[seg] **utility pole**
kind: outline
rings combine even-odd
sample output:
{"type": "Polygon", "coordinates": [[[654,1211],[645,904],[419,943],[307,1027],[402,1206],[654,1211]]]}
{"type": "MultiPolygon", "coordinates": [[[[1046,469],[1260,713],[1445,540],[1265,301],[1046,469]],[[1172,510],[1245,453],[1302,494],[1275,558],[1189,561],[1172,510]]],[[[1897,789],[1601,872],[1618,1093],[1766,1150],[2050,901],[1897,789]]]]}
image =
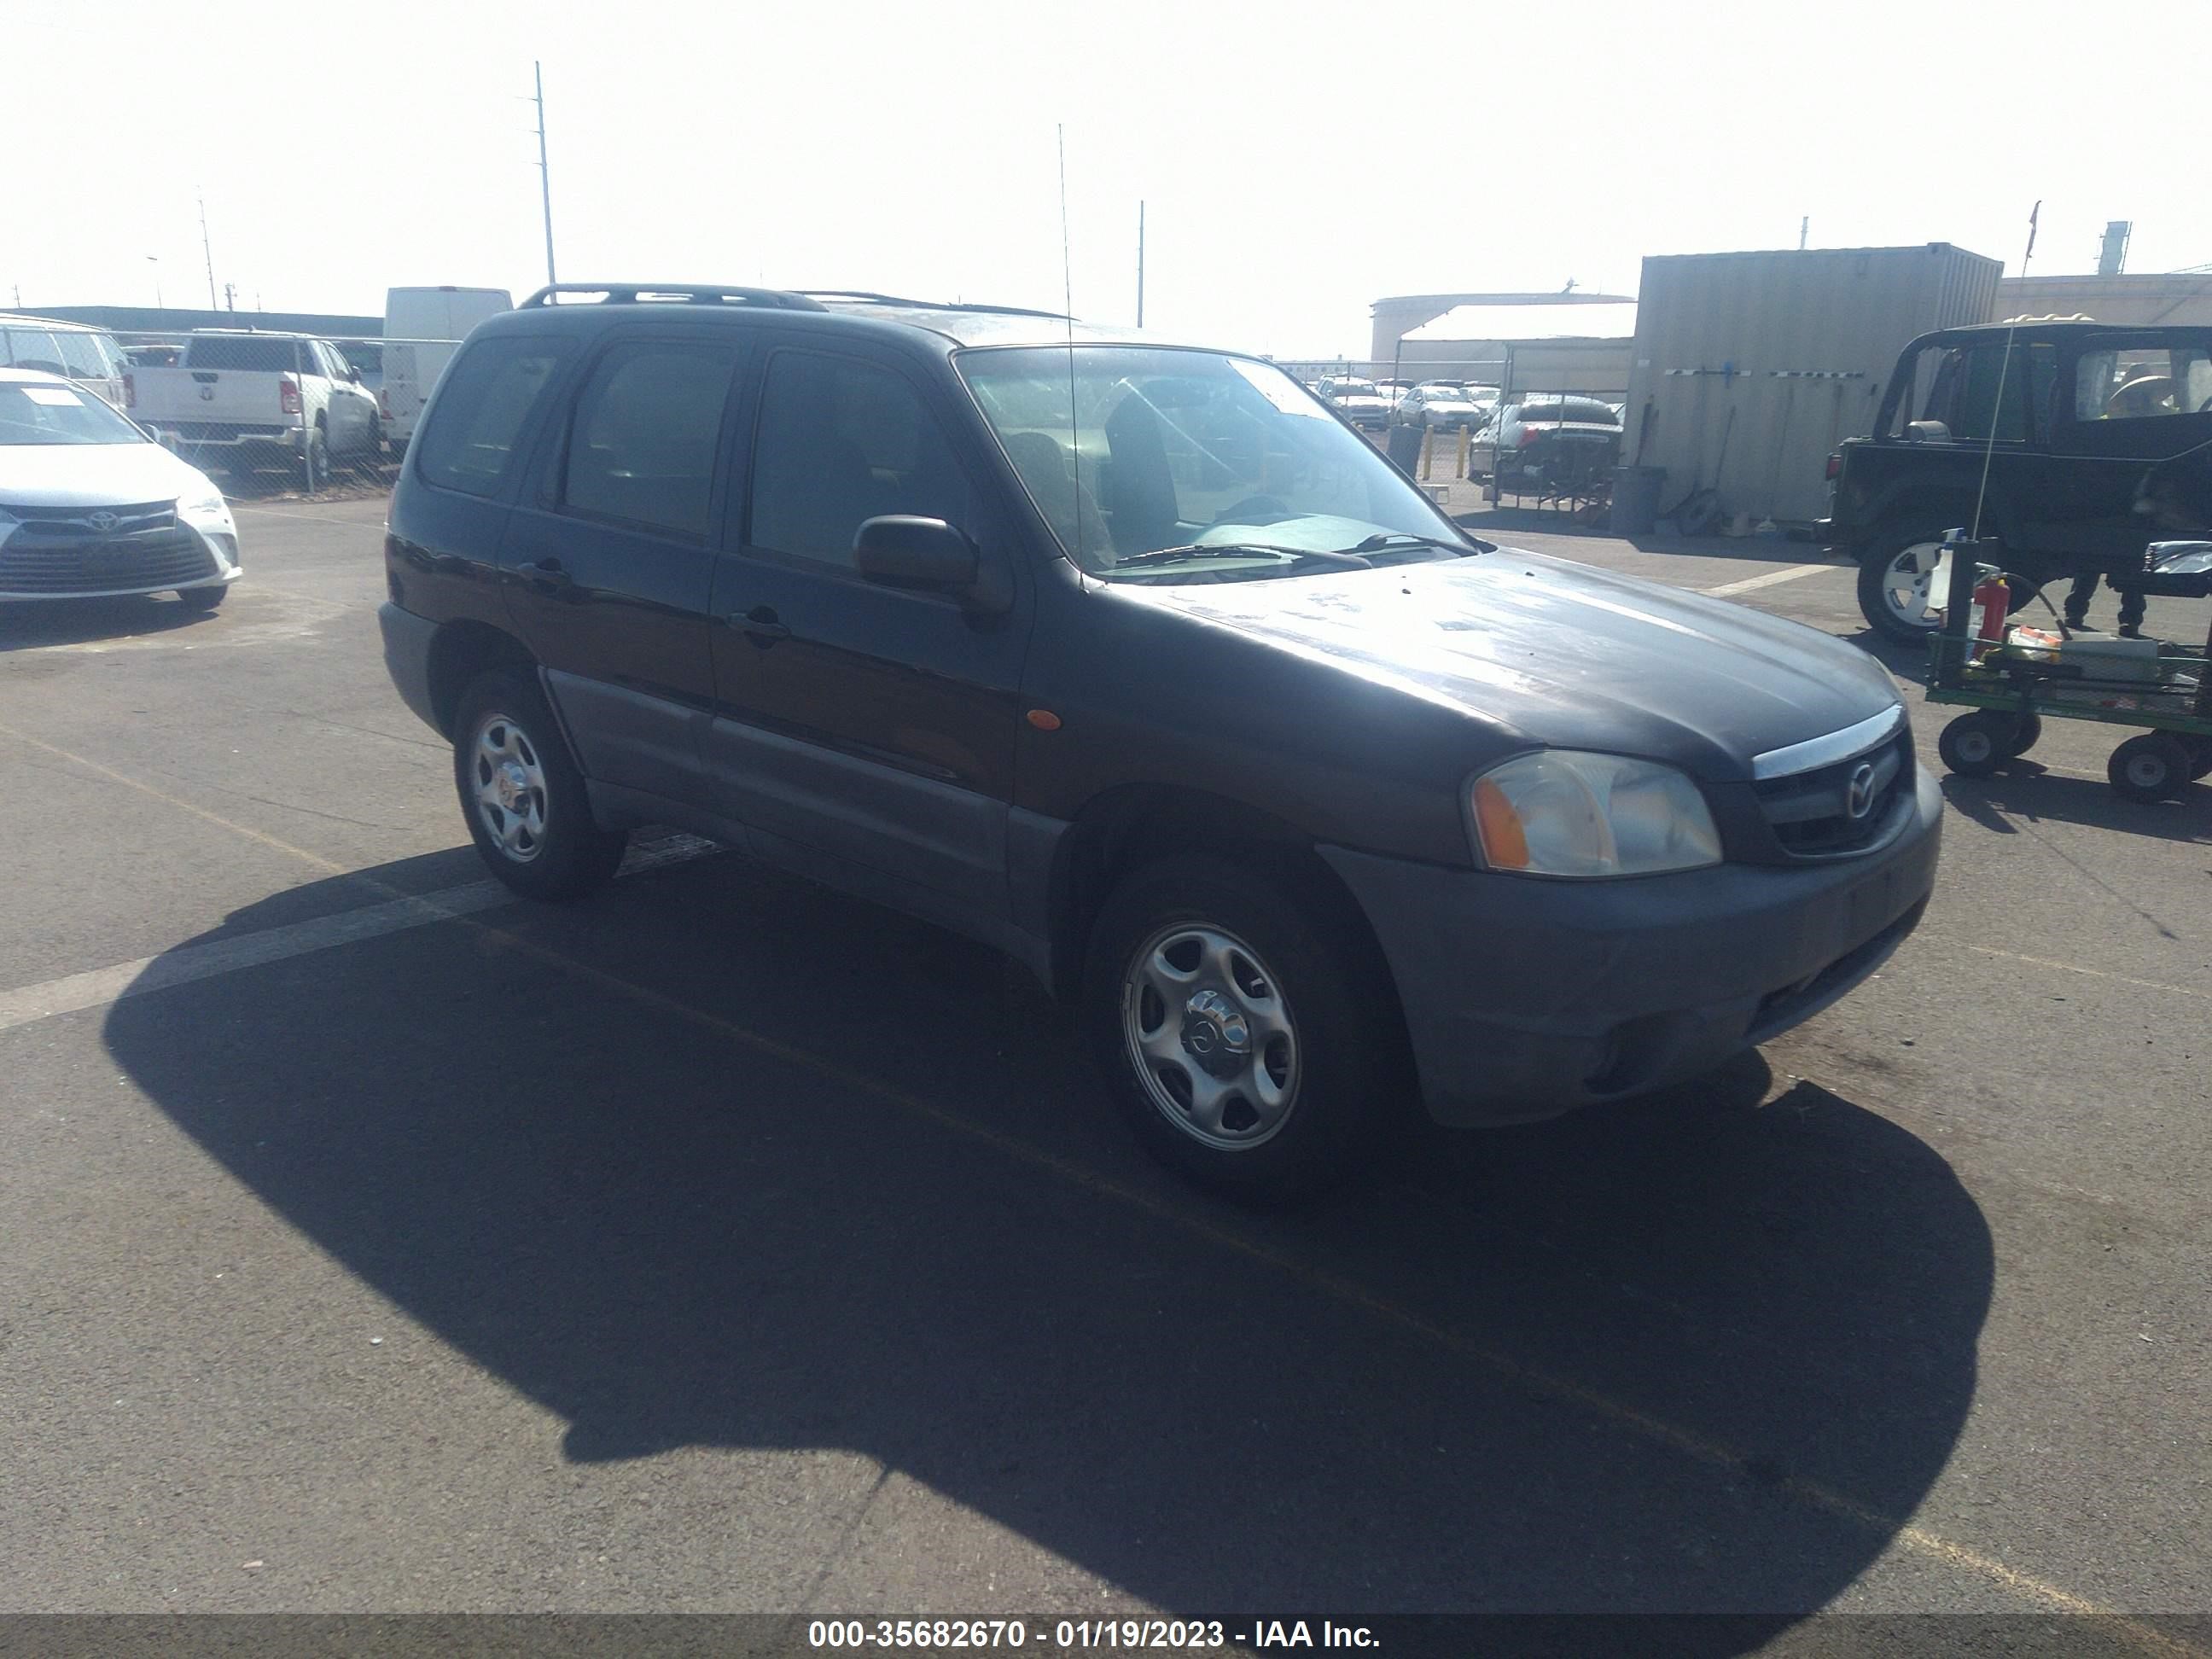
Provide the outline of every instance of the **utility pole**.
{"type": "Polygon", "coordinates": [[[550,286],[556,281],[553,230],[550,210],[550,177],[547,152],[542,71],[542,62],[534,61],[535,102],[537,108],[542,204],[545,240],[547,283],[550,286]]]}
{"type": "Polygon", "coordinates": [[[149,254],[145,257],[153,268],[154,284],[156,291],[156,310],[164,309],[160,270],[160,259],[158,255],[149,254]]]}
{"type": "Polygon", "coordinates": [[[1801,226],[1798,251],[1806,251],[1809,228],[1809,215],[1801,216],[1801,226]]]}
{"type": "Polygon", "coordinates": [[[210,310],[217,308],[216,288],[212,269],[211,246],[209,237],[204,190],[198,193],[199,215],[203,234],[204,257],[205,260],[210,310]]]}
{"type": "Polygon", "coordinates": [[[1145,203],[1140,198],[1137,243],[1137,283],[1136,327],[1143,327],[1145,304],[1145,203]]]}

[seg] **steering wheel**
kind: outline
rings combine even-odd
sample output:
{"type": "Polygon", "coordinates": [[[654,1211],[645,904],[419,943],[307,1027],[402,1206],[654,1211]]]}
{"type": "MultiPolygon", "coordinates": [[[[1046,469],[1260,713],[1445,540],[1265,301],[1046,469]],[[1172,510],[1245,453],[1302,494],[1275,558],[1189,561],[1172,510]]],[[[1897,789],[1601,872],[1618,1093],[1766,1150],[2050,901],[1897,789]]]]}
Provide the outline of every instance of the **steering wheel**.
{"type": "Polygon", "coordinates": [[[1249,497],[1229,507],[1218,514],[1212,522],[1216,526],[1230,523],[1269,524],[1291,515],[1291,509],[1279,498],[1272,495],[1260,495],[1249,497]]]}

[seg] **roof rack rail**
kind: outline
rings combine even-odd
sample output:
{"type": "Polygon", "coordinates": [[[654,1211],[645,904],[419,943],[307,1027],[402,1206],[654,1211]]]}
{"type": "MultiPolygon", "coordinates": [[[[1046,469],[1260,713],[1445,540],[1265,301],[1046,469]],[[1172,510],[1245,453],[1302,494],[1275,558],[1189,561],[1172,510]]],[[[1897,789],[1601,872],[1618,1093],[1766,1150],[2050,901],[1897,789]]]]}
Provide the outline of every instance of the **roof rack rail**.
{"type": "Polygon", "coordinates": [[[812,311],[827,309],[808,296],[791,291],[768,288],[672,283],[556,283],[544,286],[522,301],[519,309],[554,306],[563,295],[598,296],[602,303],[677,302],[700,304],[740,303],[773,308],[812,311]]]}
{"type": "Polygon", "coordinates": [[[979,302],[945,302],[893,296],[869,291],[810,289],[799,291],[802,297],[812,300],[842,300],[920,309],[985,314],[1024,316],[1068,321],[1066,313],[1003,305],[979,302]]]}

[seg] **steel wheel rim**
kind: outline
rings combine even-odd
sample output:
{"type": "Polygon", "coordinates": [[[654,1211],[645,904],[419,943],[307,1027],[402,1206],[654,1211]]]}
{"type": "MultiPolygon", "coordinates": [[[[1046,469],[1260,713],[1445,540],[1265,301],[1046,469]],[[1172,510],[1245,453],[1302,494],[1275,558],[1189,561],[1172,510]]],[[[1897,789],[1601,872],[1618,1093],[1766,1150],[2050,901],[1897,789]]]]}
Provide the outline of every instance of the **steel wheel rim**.
{"type": "Polygon", "coordinates": [[[1941,542],[1923,542],[1905,548],[1892,559],[1883,578],[1883,596],[1891,613],[1900,621],[1917,629],[1933,629],[1935,606],[1930,603],[1930,578],[1942,550],[1941,542]]]}
{"type": "Polygon", "coordinates": [[[1215,1150],[1242,1151],[1263,1144],[1280,1132],[1295,1109],[1301,1078],[1301,1049],[1291,1011],[1273,974],[1257,952],[1231,933],[1209,923],[1183,921],[1158,928],[1132,953],[1122,975],[1122,1022],[1127,1060],[1155,1109],[1180,1132],[1215,1150]]]}
{"type": "Polygon", "coordinates": [[[2157,790],[2164,787],[2169,781],[2170,769],[2163,758],[2154,753],[2138,752],[2125,761],[2124,771],[2129,781],[2137,788],[2147,790],[2157,790]]]}
{"type": "Polygon", "coordinates": [[[510,716],[493,711],[479,720],[471,744],[470,776],[478,819],[502,855],[518,863],[532,862],[543,852],[547,820],[547,787],[540,751],[523,727],[510,716]]]}
{"type": "Polygon", "coordinates": [[[1959,733],[1954,739],[1960,758],[1970,764],[1979,764],[1988,760],[1996,753],[1996,746],[1993,738],[1984,730],[1970,728],[1959,733]]]}

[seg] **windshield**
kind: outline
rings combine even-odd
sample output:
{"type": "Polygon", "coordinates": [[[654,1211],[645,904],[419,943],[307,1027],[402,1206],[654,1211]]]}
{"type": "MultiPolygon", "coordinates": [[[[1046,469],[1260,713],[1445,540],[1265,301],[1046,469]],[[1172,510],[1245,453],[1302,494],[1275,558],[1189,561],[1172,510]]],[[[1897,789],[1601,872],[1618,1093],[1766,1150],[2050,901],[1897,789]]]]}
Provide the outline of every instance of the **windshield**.
{"type": "Polygon", "coordinates": [[[1144,557],[1143,580],[1223,580],[1343,567],[1304,556],[1348,550],[1376,535],[1438,538],[1460,552],[1470,545],[1371,445],[1340,423],[1304,386],[1269,364],[1199,351],[1148,347],[1082,346],[978,350],[961,354],[957,368],[1042,514],[1079,566],[1109,576],[1126,562],[1144,557]],[[1182,560],[1144,558],[1170,549],[1192,550],[1182,560]]]}
{"type": "Polygon", "coordinates": [[[82,444],[117,444],[148,441],[141,431],[96,396],[65,385],[8,381],[0,383],[0,446],[52,446],[82,444]]]}
{"type": "Polygon", "coordinates": [[[1336,382],[1334,388],[1334,393],[1337,397],[1357,396],[1378,396],[1375,384],[1367,381],[1356,380],[1347,380],[1336,382]]]}

